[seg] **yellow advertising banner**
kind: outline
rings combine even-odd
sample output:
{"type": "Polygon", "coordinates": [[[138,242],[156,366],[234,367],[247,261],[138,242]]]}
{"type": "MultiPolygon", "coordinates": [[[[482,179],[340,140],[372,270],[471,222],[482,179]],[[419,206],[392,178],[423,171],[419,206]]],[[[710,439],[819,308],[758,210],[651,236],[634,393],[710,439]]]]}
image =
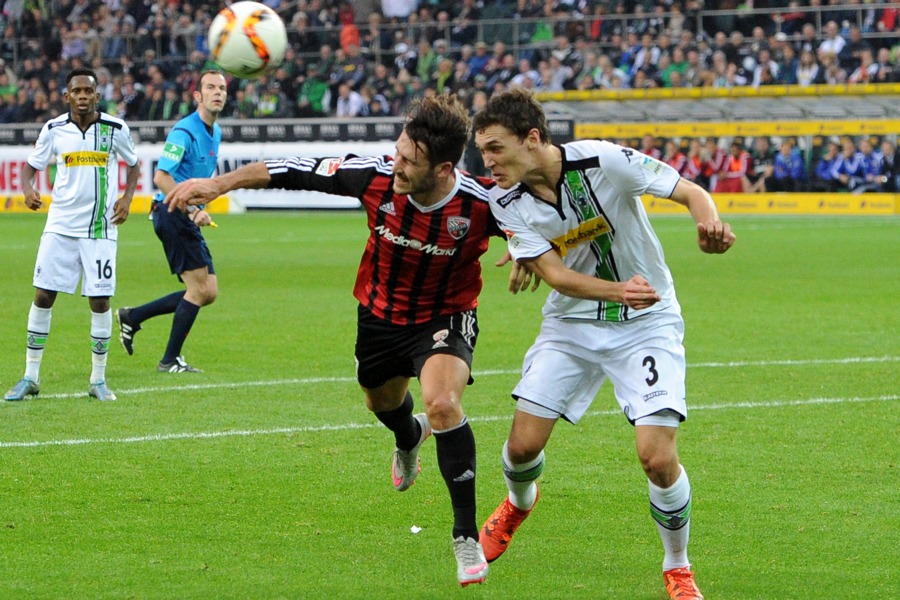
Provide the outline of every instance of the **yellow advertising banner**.
{"type": "Polygon", "coordinates": [[[900,93],[900,83],[887,83],[885,84],[873,84],[813,85],[809,86],[791,85],[775,85],[756,88],[749,86],[740,86],[729,88],[706,87],[673,89],[669,88],[634,89],[599,90],[550,92],[536,92],[535,97],[541,101],[590,101],[641,100],[686,100],[698,98],[761,98],[851,96],[882,95],[892,96],[900,93]]]}
{"type": "MultiPolygon", "coordinates": [[[[17,195],[2,196],[2,205],[0,205],[0,214],[7,213],[29,213],[36,212],[28,209],[24,202],[24,195],[19,194],[17,195]]],[[[153,196],[149,195],[135,195],[132,202],[130,210],[131,214],[149,214],[153,196]]],[[[218,214],[229,213],[229,198],[225,196],[218,199],[207,208],[208,212],[218,214]]],[[[42,195],[43,206],[37,212],[46,213],[52,198],[48,195],[42,195]]]]}
{"type": "Polygon", "coordinates": [[[576,124],[574,129],[575,139],[604,139],[639,138],[647,134],[659,137],[673,138],[694,137],[719,137],[794,136],[887,135],[900,133],[900,120],[886,119],[882,120],[836,121],[769,121],[723,122],[633,123],[592,123],[576,124]]]}
{"type": "MultiPolygon", "coordinates": [[[[880,216],[900,214],[899,194],[845,194],[809,193],[783,194],[715,194],[714,197],[720,212],[724,214],[783,215],[813,215],[880,216]]],[[[649,214],[687,214],[687,210],[680,205],[668,200],[645,196],[641,199],[649,214]]]]}

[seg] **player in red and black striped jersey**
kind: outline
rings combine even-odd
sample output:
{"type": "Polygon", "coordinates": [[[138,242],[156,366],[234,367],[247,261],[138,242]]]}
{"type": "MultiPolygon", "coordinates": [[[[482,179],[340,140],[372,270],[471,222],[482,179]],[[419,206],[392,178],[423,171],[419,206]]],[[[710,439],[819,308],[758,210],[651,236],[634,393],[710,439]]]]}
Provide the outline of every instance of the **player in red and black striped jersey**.
{"type": "MultiPolygon", "coordinates": [[[[449,175],[446,189],[435,195],[433,204],[424,204],[413,195],[394,192],[397,185],[411,185],[401,180],[403,157],[357,157],[350,155],[342,158],[299,158],[265,161],[271,181],[268,187],[309,190],[359,198],[366,210],[370,235],[361,262],[354,290],[357,300],[377,317],[398,325],[420,324],[441,316],[474,309],[481,289],[481,269],[479,257],[487,251],[490,235],[501,235],[491,215],[486,192],[494,184],[491,180],[475,178],[456,170],[449,175]]],[[[416,154],[410,144],[409,159],[416,154]]]]}
{"type": "MultiPolygon", "coordinates": [[[[448,488],[454,513],[453,545],[458,565],[457,578],[462,585],[484,582],[488,567],[479,541],[475,515],[475,437],[461,407],[461,397],[470,379],[471,363],[478,330],[475,310],[482,285],[480,258],[487,250],[490,236],[502,235],[491,214],[487,196],[492,181],[474,178],[456,169],[470,132],[470,118],[455,98],[437,97],[415,105],[396,144],[395,157],[294,158],[251,164],[211,179],[196,179],[181,183],[165,198],[170,210],[208,202],[237,188],[276,188],[316,191],[359,198],[367,213],[370,233],[353,290],[359,304],[356,352],[358,380],[365,393],[367,407],[395,434],[396,446],[392,461],[392,483],[399,492],[410,488],[419,470],[418,450],[432,431],[435,435],[439,468],[448,488]],[[419,378],[426,414],[414,415],[408,379],[419,378]]],[[[525,289],[529,282],[521,280],[518,287],[525,289]]]]}

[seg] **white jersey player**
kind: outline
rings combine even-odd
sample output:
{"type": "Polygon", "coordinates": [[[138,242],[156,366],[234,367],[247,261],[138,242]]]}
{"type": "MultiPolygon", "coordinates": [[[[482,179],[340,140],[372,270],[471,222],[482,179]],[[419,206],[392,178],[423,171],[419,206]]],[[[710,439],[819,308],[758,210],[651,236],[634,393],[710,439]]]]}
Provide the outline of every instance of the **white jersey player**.
{"type": "Polygon", "coordinates": [[[97,77],[91,69],[75,69],[68,74],[65,96],[71,111],[51,120],[44,125],[23,169],[23,182],[26,206],[35,211],[44,204],[33,183],[36,172],[46,169],[55,157],[56,172],[47,219],[38,252],[33,281],[36,292],[29,314],[28,325],[25,376],[4,396],[4,400],[15,401],[39,393],[39,373],[44,347],[50,330],[51,310],[58,292],[74,294],[80,279],[82,295],[87,296],[92,313],[90,341],[93,367],[90,378],[89,395],[101,400],[114,400],[115,396],[107,387],[105,373],[112,322],[109,299],[115,292],[117,226],[127,219],[140,171],[138,159],[128,126],[122,120],[98,111],[97,77]],[[128,165],[124,194],[119,198],[119,160],[128,165]]]}
{"type": "Polygon", "coordinates": [[[507,233],[510,256],[553,287],[544,308],[544,318],[538,338],[525,356],[522,379],[513,391],[518,406],[502,458],[509,494],[482,527],[481,540],[488,561],[504,553],[516,529],[530,513],[539,496],[536,481],[544,469],[544,448],[559,417],[575,423],[584,415],[604,381],[609,378],[625,415],[635,427],[637,453],[649,481],[651,514],[656,523],[664,545],[663,578],[672,598],[702,598],[686,555],[692,497],[687,476],[679,461],[675,442],[677,427],[687,415],[685,399],[685,366],[682,317],[663,252],[639,198],[643,193],[668,198],[687,207],[697,224],[700,249],[710,253],[724,253],[736,240],[727,223],[721,223],[710,195],[657,159],[608,142],[580,141],[557,146],[551,144],[546,119],[540,104],[525,90],[515,90],[494,96],[474,118],[475,142],[498,185],[491,190],[491,208],[498,223],[507,233]]]}

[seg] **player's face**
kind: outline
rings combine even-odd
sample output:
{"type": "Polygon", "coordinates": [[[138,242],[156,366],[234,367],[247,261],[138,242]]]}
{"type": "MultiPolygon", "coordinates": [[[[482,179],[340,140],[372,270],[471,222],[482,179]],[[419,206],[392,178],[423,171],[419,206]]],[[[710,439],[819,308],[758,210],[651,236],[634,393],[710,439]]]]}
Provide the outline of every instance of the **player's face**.
{"type": "Polygon", "coordinates": [[[522,140],[504,126],[494,124],[476,132],[475,137],[476,146],[482,154],[485,167],[489,169],[492,177],[502,189],[512,188],[524,178],[529,169],[530,149],[540,139],[535,140],[537,130],[532,130],[527,138],[522,140]]]}
{"type": "Polygon", "coordinates": [[[73,116],[80,117],[91,115],[96,111],[97,104],[99,101],[99,95],[96,89],[96,82],[92,77],[85,75],[79,75],[72,78],[69,82],[64,96],[70,107],[70,112],[73,116]]]}
{"type": "Polygon", "coordinates": [[[430,193],[436,186],[436,169],[430,165],[427,151],[422,144],[415,144],[404,131],[400,136],[396,144],[393,170],[394,176],[393,189],[395,193],[413,195],[430,193]]]}
{"type": "Polygon", "coordinates": [[[218,115],[223,109],[227,98],[227,87],[225,77],[217,73],[207,73],[202,78],[197,92],[195,92],[198,105],[208,112],[214,115],[218,115]]]}

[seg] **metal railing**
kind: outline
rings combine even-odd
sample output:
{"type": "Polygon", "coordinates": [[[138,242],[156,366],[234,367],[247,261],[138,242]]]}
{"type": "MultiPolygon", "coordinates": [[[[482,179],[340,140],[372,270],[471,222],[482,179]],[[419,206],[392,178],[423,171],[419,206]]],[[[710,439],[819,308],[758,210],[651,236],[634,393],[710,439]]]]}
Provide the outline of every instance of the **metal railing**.
{"type": "MultiPolygon", "coordinates": [[[[509,51],[516,55],[546,51],[554,47],[553,40],[532,41],[531,37],[539,27],[549,26],[553,33],[584,31],[577,36],[589,40],[601,53],[613,49],[611,41],[593,39],[590,33],[599,17],[592,15],[573,15],[568,17],[519,19],[515,18],[485,18],[477,21],[475,41],[483,41],[490,44],[500,40],[505,43],[509,51]]],[[[900,40],[900,31],[885,32],[871,30],[874,26],[873,18],[885,9],[900,9],[900,3],[884,4],[852,4],[848,5],[790,8],[789,12],[811,15],[820,39],[824,25],[830,20],[839,20],[841,25],[855,25],[863,29],[862,38],[869,40],[900,40]]],[[[703,10],[692,16],[684,15],[688,29],[712,36],[720,29],[729,33],[741,20],[768,18],[776,28],[781,26],[774,16],[787,13],[789,9],[754,9],[750,10],[703,10]]],[[[190,52],[180,53],[162,45],[159,38],[148,44],[151,34],[135,34],[116,36],[125,40],[127,55],[139,60],[138,49],[142,47],[153,49],[160,60],[176,66],[188,61],[190,52]]],[[[382,27],[392,40],[399,36],[416,41],[425,36],[430,39],[437,35],[449,41],[453,40],[452,23],[441,26],[431,23],[385,24],[382,27]]],[[[12,42],[13,68],[18,71],[22,57],[33,53],[33,49],[46,47],[46,40],[18,38],[12,42]],[[23,52],[30,43],[32,52],[23,52]]],[[[623,32],[632,23],[660,18],[667,23],[677,13],[641,14],[599,16],[604,21],[620,22],[623,32]]],[[[313,27],[305,29],[320,38],[323,43],[338,39],[340,27],[313,27]]],[[[395,56],[393,47],[387,48],[362,48],[366,55],[380,62],[395,56]]],[[[199,32],[186,37],[182,42],[183,48],[196,48],[198,36],[205,33],[199,32]]],[[[113,67],[119,63],[119,58],[103,59],[105,66],[113,67]]],[[[310,52],[299,55],[305,60],[316,60],[318,53],[310,52]]],[[[458,57],[460,48],[451,46],[451,56],[458,57]]],[[[289,33],[297,30],[288,20],[287,25],[289,33]]],[[[368,31],[364,24],[359,30],[363,35],[368,31]]],[[[798,33],[788,39],[799,39],[798,33]]]]}

